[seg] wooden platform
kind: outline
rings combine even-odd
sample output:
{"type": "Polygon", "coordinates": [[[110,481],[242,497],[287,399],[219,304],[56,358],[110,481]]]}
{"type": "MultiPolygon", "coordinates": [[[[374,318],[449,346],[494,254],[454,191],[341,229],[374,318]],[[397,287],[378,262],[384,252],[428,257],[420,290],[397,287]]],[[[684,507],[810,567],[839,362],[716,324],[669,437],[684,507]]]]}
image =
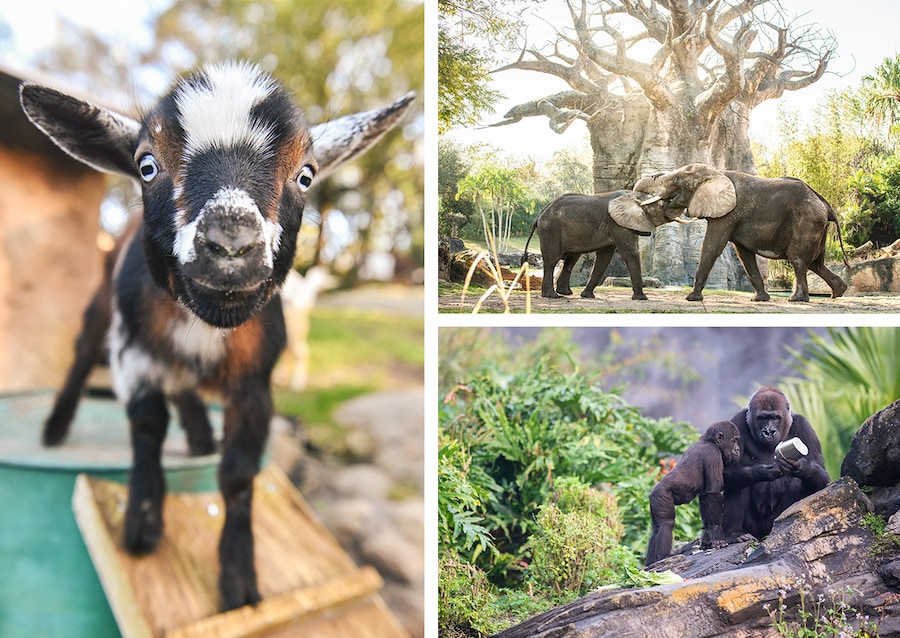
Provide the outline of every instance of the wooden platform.
{"type": "Polygon", "coordinates": [[[257,605],[219,614],[217,544],[225,513],[219,493],[169,494],[164,504],[165,532],[157,552],[145,557],[132,557],[122,548],[122,532],[127,491],[122,484],[78,475],[73,498],[74,514],[123,636],[127,638],[247,637],[285,638],[292,636],[335,638],[344,636],[398,638],[408,636],[377,594],[383,581],[372,567],[358,568],[321,524],[288,479],[273,465],[257,476],[254,494],[253,521],[259,588],[264,600],[257,605]]]}

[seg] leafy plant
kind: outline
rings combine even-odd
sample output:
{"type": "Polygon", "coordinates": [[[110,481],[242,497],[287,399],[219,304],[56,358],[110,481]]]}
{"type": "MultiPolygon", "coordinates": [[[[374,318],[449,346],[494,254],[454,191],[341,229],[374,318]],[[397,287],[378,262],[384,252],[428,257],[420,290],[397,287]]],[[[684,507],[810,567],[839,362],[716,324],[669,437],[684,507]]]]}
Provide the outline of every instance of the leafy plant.
{"type": "MultiPolygon", "coordinates": [[[[442,548],[452,548],[456,551],[472,556],[473,560],[484,550],[494,551],[494,546],[488,530],[481,524],[484,518],[484,503],[489,497],[489,490],[476,482],[470,481],[470,473],[479,473],[478,468],[472,468],[471,459],[461,442],[442,436],[439,443],[438,460],[438,520],[439,542],[442,548]]],[[[480,473],[481,482],[490,483],[490,478],[480,473]]]]}
{"type": "Polygon", "coordinates": [[[438,624],[439,634],[445,638],[453,638],[473,635],[488,635],[500,629],[490,615],[490,608],[496,600],[496,593],[484,573],[477,567],[450,554],[442,557],[439,563],[438,612],[438,624]]]}
{"type": "Polygon", "coordinates": [[[623,532],[614,497],[610,494],[596,490],[574,477],[563,477],[557,481],[551,499],[541,507],[537,517],[538,528],[529,541],[533,554],[533,559],[528,579],[543,589],[575,597],[583,593],[585,589],[600,583],[610,582],[629,560],[633,562],[635,558],[620,547],[619,542],[623,532]]]}
{"type": "MultiPolygon", "coordinates": [[[[526,541],[538,530],[537,515],[559,477],[577,477],[589,485],[603,485],[616,497],[624,528],[623,543],[637,555],[643,554],[650,522],[646,496],[660,476],[660,459],[681,453],[698,435],[686,424],[648,419],[623,401],[618,392],[605,392],[593,384],[591,377],[578,372],[564,373],[540,360],[517,372],[507,373],[486,362],[453,393],[453,400],[440,411],[441,434],[467,443],[473,467],[478,465],[491,480],[490,498],[484,500],[484,523],[503,557],[496,556],[492,566],[482,554],[479,563],[501,581],[507,581],[532,558],[526,541]]],[[[694,519],[693,535],[699,527],[699,517],[694,519]]]]}
{"type": "Polygon", "coordinates": [[[809,340],[801,350],[790,350],[790,364],[799,376],[783,380],[780,385],[790,400],[793,409],[805,415],[814,427],[822,445],[827,468],[831,476],[839,476],[841,463],[849,448],[853,435],[868,417],[900,398],[900,360],[896,355],[900,346],[900,331],[891,327],[828,328],[827,337],[811,332],[809,340]]]}

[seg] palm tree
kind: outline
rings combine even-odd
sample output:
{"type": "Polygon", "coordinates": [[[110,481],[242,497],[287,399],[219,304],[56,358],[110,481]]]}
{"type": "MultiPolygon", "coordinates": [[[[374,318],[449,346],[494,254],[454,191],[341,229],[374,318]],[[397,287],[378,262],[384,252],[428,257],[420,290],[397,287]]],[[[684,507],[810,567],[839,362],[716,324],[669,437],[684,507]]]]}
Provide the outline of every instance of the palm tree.
{"type": "Polygon", "coordinates": [[[900,344],[900,329],[889,327],[850,327],[841,329],[832,328],[828,330],[828,337],[811,333],[810,340],[802,349],[791,351],[791,366],[800,376],[781,381],[780,386],[792,404],[792,409],[806,416],[816,431],[822,444],[827,469],[832,477],[839,476],[841,463],[849,448],[853,435],[867,418],[900,398],[900,359],[897,355],[900,344]]]}
{"type": "Polygon", "coordinates": [[[873,74],[864,76],[861,80],[865,115],[873,119],[877,124],[888,124],[888,137],[898,135],[897,125],[900,120],[900,54],[892,58],[885,58],[881,65],[876,68],[873,74]]]}

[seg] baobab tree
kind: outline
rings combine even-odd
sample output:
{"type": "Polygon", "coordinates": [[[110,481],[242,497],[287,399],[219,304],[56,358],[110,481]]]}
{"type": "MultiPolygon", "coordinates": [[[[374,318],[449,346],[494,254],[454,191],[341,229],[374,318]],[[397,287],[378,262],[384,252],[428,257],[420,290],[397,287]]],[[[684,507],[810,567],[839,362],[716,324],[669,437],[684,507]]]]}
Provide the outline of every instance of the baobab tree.
{"type": "MultiPolygon", "coordinates": [[[[515,106],[494,126],[514,123],[525,117],[547,117],[552,130],[560,133],[579,118],[587,123],[593,152],[593,186],[596,193],[632,186],[638,177],[693,162],[707,162],[714,166],[756,173],[748,132],[750,111],[764,101],[807,86],[821,78],[837,46],[833,36],[825,30],[790,19],[776,0],[571,0],[567,0],[571,24],[557,29],[555,41],[540,47],[525,44],[516,60],[495,70],[517,69],[559,76],[571,89],[515,106]]],[[[667,225],[657,230],[675,244],[697,243],[702,234],[688,241],[683,234],[693,232],[667,225]]],[[[667,258],[664,279],[676,284],[683,276],[673,272],[667,258]]]]}
{"type": "Polygon", "coordinates": [[[807,87],[821,77],[837,46],[832,35],[812,26],[794,26],[776,0],[747,0],[730,4],[707,0],[598,0],[568,1],[572,25],[557,29],[556,41],[540,48],[526,44],[516,60],[495,70],[515,69],[536,71],[562,78],[572,89],[511,108],[499,126],[532,116],[548,117],[550,127],[560,133],[576,118],[586,121],[595,155],[595,190],[608,190],[632,184],[639,175],[695,161],[711,162],[738,170],[753,170],[747,133],[750,111],[767,99],[778,98],[786,91],[807,87]],[[722,146],[738,141],[741,153],[726,153],[722,146]],[[746,155],[738,164],[722,165],[722,161],[746,155]]]}

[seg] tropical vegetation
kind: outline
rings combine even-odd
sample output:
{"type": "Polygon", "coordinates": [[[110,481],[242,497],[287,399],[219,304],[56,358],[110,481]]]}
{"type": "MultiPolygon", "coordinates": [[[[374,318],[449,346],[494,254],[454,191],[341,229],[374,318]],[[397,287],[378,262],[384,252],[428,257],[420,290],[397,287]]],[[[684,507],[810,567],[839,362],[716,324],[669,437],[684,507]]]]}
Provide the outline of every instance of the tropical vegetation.
{"type": "MultiPolygon", "coordinates": [[[[438,438],[439,627],[442,636],[484,636],[602,586],[623,586],[647,580],[637,577],[650,530],[647,494],[698,434],[689,424],[647,417],[623,398],[624,379],[636,383],[652,370],[669,370],[665,388],[689,395],[705,390],[709,379],[698,376],[692,365],[701,355],[687,356],[653,333],[630,340],[612,330],[606,349],[583,351],[568,330],[512,331],[444,328],[438,337],[441,356],[438,438]]],[[[900,331],[894,328],[812,329],[799,345],[781,353],[793,372],[773,381],[786,392],[794,410],[808,416],[822,442],[830,475],[835,478],[854,432],[864,420],[900,397],[896,356],[900,331]]],[[[683,541],[698,537],[700,526],[699,512],[695,505],[678,507],[675,537],[683,541]]],[[[798,610],[782,606],[773,622],[783,623],[798,610]]],[[[735,397],[735,408],[747,398],[735,397]]]]}

